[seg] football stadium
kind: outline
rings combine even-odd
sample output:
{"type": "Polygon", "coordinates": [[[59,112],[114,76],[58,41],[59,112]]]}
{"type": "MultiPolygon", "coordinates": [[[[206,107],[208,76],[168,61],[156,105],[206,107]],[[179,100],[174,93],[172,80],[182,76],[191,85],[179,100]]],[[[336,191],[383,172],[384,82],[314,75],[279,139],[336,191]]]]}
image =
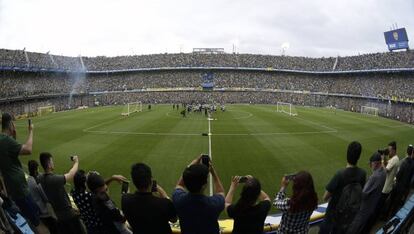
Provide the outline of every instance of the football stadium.
{"type": "Polygon", "coordinates": [[[0,138],[0,233],[207,233],[414,233],[414,146],[414,52],[409,49],[406,29],[394,26],[383,34],[388,51],[338,56],[310,56],[285,54],[288,47],[283,47],[282,54],[245,53],[213,47],[197,47],[185,52],[97,56],[74,56],[0,46],[0,107],[2,130],[0,138]]]}

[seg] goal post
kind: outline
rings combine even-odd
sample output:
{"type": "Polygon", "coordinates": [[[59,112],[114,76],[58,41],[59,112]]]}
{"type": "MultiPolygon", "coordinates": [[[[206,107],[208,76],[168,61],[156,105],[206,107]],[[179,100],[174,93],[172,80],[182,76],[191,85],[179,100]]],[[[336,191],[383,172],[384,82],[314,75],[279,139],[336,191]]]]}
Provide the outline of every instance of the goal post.
{"type": "Polygon", "coordinates": [[[371,115],[376,116],[378,116],[378,111],[379,109],[375,107],[363,106],[361,106],[361,114],[371,115]]]}
{"type": "Polygon", "coordinates": [[[277,102],[277,112],[279,112],[287,114],[291,116],[296,116],[298,115],[296,109],[291,103],[281,102],[277,102]]]}
{"type": "Polygon", "coordinates": [[[127,103],[123,109],[122,113],[120,114],[123,116],[128,116],[133,113],[137,112],[141,112],[142,110],[142,103],[140,102],[130,102],[132,103],[127,103]]]}
{"type": "Polygon", "coordinates": [[[50,106],[46,106],[38,107],[37,115],[40,116],[41,116],[51,113],[55,112],[55,106],[53,105],[48,105],[50,106]]]}

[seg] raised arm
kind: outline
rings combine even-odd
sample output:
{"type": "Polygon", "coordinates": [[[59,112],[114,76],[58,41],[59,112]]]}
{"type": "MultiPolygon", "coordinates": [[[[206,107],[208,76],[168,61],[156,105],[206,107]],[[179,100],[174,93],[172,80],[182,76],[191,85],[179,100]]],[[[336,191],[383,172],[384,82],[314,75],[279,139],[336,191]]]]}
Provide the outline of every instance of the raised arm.
{"type": "Polygon", "coordinates": [[[170,198],[163,188],[158,184],[157,185],[157,191],[159,194],[161,198],[165,198],[170,200],[170,198]]]}
{"type": "Polygon", "coordinates": [[[240,178],[239,176],[234,176],[232,179],[230,187],[228,192],[225,198],[225,207],[227,210],[227,207],[231,205],[233,200],[234,194],[235,191],[239,182],[240,178]]]}
{"type": "Polygon", "coordinates": [[[222,196],[225,197],[225,191],[220,179],[215,170],[212,164],[210,166],[210,171],[212,175],[214,188],[214,194],[217,194],[222,196]]]}
{"type": "Polygon", "coordinates": [[[265,193],[262,189],[261,192],[259,196],[259,200],[261,201],[265,201],[266,200],[271,201],[271,200],[267,193],[265,193]]]}
{"type": "MultiPolygon", "coordinates": [[[[182,176],[182,174],[177,182],[175,189],[183,189],[184,191],[185,186],[182,176]]],[[[187,167],[191,167],[189,166],[200,163],[201,159],[201,156],[198,157],[191,162],[187,167]]]]}
{"type": "Polygon", "coordinates": [[[124,176],[120,175],[112,175],[111,177],[105,180],[105,184],[108,185],[109,185],[113,182],[116,181],[120,183],[120,182],[127,181],[127,180],[124,176]]]}
{"type": "Polygon", "coordinates": [[[27,140],[25,144],[23,144],[19,153],[19,155],[30,155],[32,154],[33,136],[33,131],[34,125],[32,124],[28,127],[29,133],[29,135],[27,140]]]}
{"type": "Polygon", "coordinates": [[[288,211],[290,207],[289,202],[289,200],[286,196],[285,192],[289,182],[285,177],[282,177],[281,186],[280,190],[279,190],[273,203],[274,206],[284,212],[288,211]]]}
{"type": "Polygon", "coordinates": [[[78,156],[73,156],[73,165],[71,169],[66,173],[64,175],[66,182],[71,181],[72,181],[75,175],[78,170],[79,165],[79,161],[78,156]]]}

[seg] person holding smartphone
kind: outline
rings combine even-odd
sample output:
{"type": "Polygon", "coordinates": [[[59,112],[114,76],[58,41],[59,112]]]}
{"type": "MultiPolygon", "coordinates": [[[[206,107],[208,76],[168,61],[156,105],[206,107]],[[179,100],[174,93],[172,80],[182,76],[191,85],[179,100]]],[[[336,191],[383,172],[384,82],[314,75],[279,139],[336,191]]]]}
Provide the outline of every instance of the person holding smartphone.
{"type": "Polygon", "coordinates": [[[88,173],[86,181],[87,186],[92,193],[92,204],[95,211],[100,220],[102,221],[104,233],[123,234],[127,234],[132,233],[126,221],[125,217],[122,213],[117,207],[115,203],[111,198],[108,191],[108,185],[113,181],[121,182],[126,181],[126,178],[120,175],[116,176],[112,176],[109,180],[105,180],[97,171],[92,171],[88,173]]]}
{"type": "Polygon", "coordinates": [[[191,234],[195,233],[200,234],[216,234],[220,233],[219,225],[217,220],[221,212],[224,208],[224,204],[225,192],[220,179],[211,161],[209,159],[209,166],[202,164],[202,160],[203,156],[199,156],[191,162],[189,166],[184,171],[181,177],[179,178],[172,196],[173,200],[180,222],[181,233],[186,234],[191,234]],[[213,196],[208,196],[204,195],[207,185],[209,172],[211,173],[213,186],[213,196]]]}
{"type": "Polygon", "coordinates": [[[70,199],[65,189],[65,185],[72,182],[76,172],[78,171],[79,163],[78,156],[74,156],[72,162],[72,167],[64,174],[55,174],[55,165],[52,154],[48,152],[42,152],[39,156],[39,160],[44,172],[44,173],[38,176],[38,180],[48,200],[52,206],[57,218],[58,228],[58,232],[62,234],[77,233],[81,234],[86,232],[77,213],[72,206],[70,199]]]}
{"type": "Polygon", "coordinates": [[[17,137],[16,128],[14,122],[14,116],[9,113],[2,113],[1,120],[2,130],[0,136],[0,170],[3,177],[8,196],[12,199],[19,208],[23,215],[36,230],[40,223],[40,211],[38,207],[30,194],[22,165],[19,159],[19,155],[31,155],[33,146],[33,125],[29,120],[28,129],[28,136],[25,143],[21,144],[16,141],[17,137]]]}
{"type": "Polygon", "coordinates": [[[234,219],[233,234],[262,234],[266,217],[271,207],[271,202],[269,196],[261,189],[261,185],[259,180],[249,175],[244,177],[236,176],[232,178],[230,189],[225,199],[225,206],[229,217],[234,219]],[[244,184],[238,201],[234,204],[232,204],[234,193],[240,182],[244,184]]]}
{"type": "Polygon", "coordinates": [[[282,211],[282,220],[276,233],[297,233],[302,234],[308,233],[310,216],[317,207],[318,200],[311,174],[305,171],[302,171],[289,178],[293,180],[288,180],[286,176],[282,177],[281,183],[281,187],[273,203],[276,208],[282,211]],[[286,190],[290,182],[294,182],[292,188],[293,191],[291,199],[286,197],[286,190]]]}
{"type": "MultiPolygon", "coordinates": [[[[93,198],[94,199],[93,193],[89,192],[86,187],[86,183],[88,174],[83,170],[78,170],[74,176],[73,182],[74,186],[70,193],[72,197],[74,202],[78,208],[81,216],[81,218],[87,229],[87,234],[94,234],[107,233],[104,225],[101,219],[94,208],[93,198]]],[[[124,183],[127,179],[121,175],[114,175],[104,181],[107,187],[111,183],[115,181],[124,183]]],[[[71,157],[73,162],[74,157],[71,157]]],[[[90,173],[96,173],[95,171],[90,173]]]]}
{"type": "Polygon", "coordinates": [[[147,165],[143,163],[135,163],[131,169],[131,178],[137,190],[135,193],[131,194],[126,193],[122,197],[122,210],[126,218],[131,226],[134,233],[153,233],[164,234],[162,233],[170,234],[172,231],[169,222],[177,222],[177,217],[176,212],[172,202],[162,187],[153,180],[151,168],[147,165]]]}

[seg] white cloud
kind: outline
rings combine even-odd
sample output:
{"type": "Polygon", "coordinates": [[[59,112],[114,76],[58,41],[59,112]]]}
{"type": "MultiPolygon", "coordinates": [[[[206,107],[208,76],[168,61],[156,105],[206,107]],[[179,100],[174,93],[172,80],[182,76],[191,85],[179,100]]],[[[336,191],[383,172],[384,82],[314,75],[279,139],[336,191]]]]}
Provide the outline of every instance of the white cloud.
{"type": "Polygon", "coordinates": [[[224,47],[228,53],[232,51],[232,44],[236,44],[237,50],[242,53],[280,54],[282,44],[286,42],[291,43],[287,55],[316,56],[331,56],[386,51],[386,47],[382,33],[396,22],[401,26],[406,27],[411,39],[414,35],[414,25],[412,18],[414,3],[410,0],[297,0],[218,0],[202,1],[180,0],[170,1],[152,0],[148,1],[136,0],[73,0],[69,1],[43,0],[0,0],[0,48],[21,49],[25,47],[31,51],[45,52],[50,50],[53,54],[78,55],[109,55],[158,53],[183,51],[190,52],[193,47],[224,47]]]}

